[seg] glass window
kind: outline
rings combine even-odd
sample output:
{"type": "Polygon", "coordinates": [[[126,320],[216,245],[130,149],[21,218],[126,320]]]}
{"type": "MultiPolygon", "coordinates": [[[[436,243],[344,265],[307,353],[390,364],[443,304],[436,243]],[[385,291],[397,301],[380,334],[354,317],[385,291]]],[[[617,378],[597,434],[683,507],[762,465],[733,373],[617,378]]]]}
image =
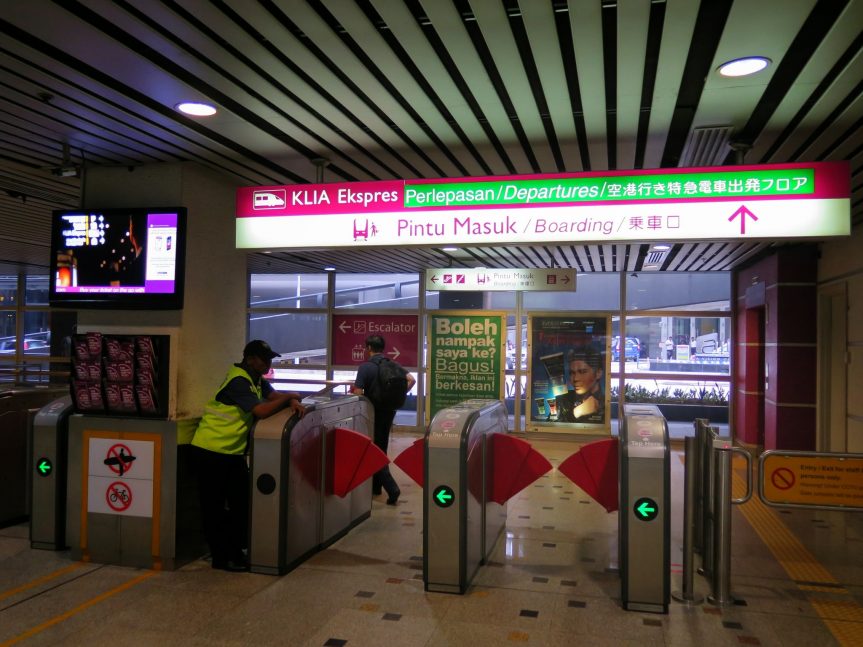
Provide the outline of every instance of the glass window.
{"type": "Polygon", "coordinates": [[[0,308],[12,308],[16,307],[17,299],[17,276],[0,275],[0,308]]]}
{"type": "Polygon", "coordinates": [[[40,305],[45,306],[49,305],[49,284],[47,275],[28,275],[25,280],[25,305],[40,305]]]}
{"type": "Polygon", "coordinates": [[[576,281],[576,290],[572,292],[557,291],[553,292],[525,292],[523,296],[524,311],[620,311],[620,275],[616,273],[578,273],[576,281]]]}
{"type": "Polygon", "coordinates": [[[419,274],[340,274],[335,275],[335,308],[382,308],[417,309],[419,305],[419,274]]]}
{"type": "Polygon", "coordinates": [[[328,274],[252,274],[250,278],[250,308],[327,308],[328,274]]]}
{"type": "Polygon", "coordinates": [[[626,318],[626,339],[621,343],[619,319],[614,316],[612,324],[611,355],[612,372],[618,372],[622,356],[627,372],[679,373],[681,378],[686,376],[711,374],[728,376],[730,372],[730,354],[731,319],[726,316],[707,317],[699,316],[645,316],[633,315],[626,318]]]}
{"type": "MultiPolygon", "coordinates": [[[[273,368],[272,374],[267,376],[276,390],[283,391],[295,391],[306,395],[320,392],[326,388],[326,371],[322,369],[312,369],[302,368],[300,364],[285,364],[273,368]]],[[[344,391],[337,388],[336,393],[341,393],[344,391]]]]}
{"type": "Polygon", "coordinates": [[[14,359],[16,350],[16,312],[0,311],[0,359],[14,359]]]}
{"type": "Polygon", "coordinates": [[[48,311],[27,311],[23,312],[24,330],[23,351],[25,355],[50,355],[51,337],[51,333],[49,324],[50,314],[48,311]]]}
{"type": "Polygon", "coordinates": [[[252,311],[249,318],[249,339],[262,339],[267,341],[276,352],[280,353],[282,357],[274,359],[273,367],[277,368],[293,364],[304,364],[319,365],[326,364],[327,346],[327,315],[320,313],[294,313],[290,312],[260,313],[252,311]]]}
{"type": "Polygon", "coordinates": [[[627,274],[627,310],[666,309],[684,308],[702,310],[730,311],[730,292],[731,288],[730,273],[724,272],[682,273],[670,272],[641,272],[627,274]]]}

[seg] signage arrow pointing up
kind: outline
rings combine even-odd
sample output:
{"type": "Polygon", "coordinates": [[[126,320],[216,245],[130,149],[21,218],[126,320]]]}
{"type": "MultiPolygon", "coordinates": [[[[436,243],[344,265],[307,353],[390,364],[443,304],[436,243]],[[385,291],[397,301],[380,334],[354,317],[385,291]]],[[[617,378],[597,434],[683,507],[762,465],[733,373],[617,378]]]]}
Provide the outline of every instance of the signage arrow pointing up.
{"type": "Polygon", "coordinates": [[[736,217],[740,216],[740,231],[741,235],[745,235],[746,231],[746,220],[747,216],[751,217],[754,221],[758,221],[758,217],[744,206],[746,205],[742,205],[728,218],[729,222],[733,221],[736,217]]]}

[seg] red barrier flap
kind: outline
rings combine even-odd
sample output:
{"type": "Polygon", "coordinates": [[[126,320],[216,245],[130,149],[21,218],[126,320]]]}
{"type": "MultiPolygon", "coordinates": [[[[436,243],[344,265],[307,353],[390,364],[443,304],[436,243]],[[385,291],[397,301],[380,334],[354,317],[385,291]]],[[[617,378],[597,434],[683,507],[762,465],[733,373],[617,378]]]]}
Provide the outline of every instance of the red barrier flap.
{"type": "Polygon", "coordinates": [[[586,444],[560,464],[558,469],[586,493],[599,503],[609,512],[618,511],[619,503],[618,468],[618,461],[619,441],[615,437],[586,444]]]}
{"type": "Polygon", "coordinates": [[[366,436],[354,430],[341,427],[333,429],[333,459],[330,472],[331,486],[328,490],[342,498],[369,478],[376,472],[389,463],[388,457],[366,436]]]}
{"type": "Polygon", "coordinates": [[[392,461],[415,482],[422,488],[424,485],[424,468],[425,446],[425,438],[419,438],[392,461]]]}
{"type": "Polygon", "coordinates": [[[507,434],[494,433],[489,439],[491,443],[491,450],[490,454],[492,461],[491,470],[490,499],[499,504],[504,503],[552,469],[551,463],[524,440],[507,434]]]}

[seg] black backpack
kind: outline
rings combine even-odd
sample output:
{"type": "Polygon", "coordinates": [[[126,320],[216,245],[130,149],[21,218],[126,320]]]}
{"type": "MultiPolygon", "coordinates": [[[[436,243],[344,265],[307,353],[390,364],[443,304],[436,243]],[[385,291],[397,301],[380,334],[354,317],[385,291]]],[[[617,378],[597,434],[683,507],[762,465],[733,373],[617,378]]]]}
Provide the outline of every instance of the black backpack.
{"type": "Polygon", "coordinates": [[[385,357],[378,357],[370,361],[378,366],[377,376],[368,389],[365,389],[365,394],[375,406],[387,410],[398,410],[405,404],[408,388],[407,371],[395,361],[385,357]]]}

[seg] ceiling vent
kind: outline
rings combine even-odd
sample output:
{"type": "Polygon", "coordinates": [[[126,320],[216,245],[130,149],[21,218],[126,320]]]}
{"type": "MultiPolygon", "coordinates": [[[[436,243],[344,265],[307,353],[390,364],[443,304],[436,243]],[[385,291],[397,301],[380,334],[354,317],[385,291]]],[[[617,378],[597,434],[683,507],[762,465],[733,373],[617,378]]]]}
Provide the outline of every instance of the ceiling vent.
{"type": "Polygon", "coordinates": [[[680,167],[720,166],[730,151],[729,141],[733,128],[732,126],[713,126],[711,127],[702,127],[693,129],[688,138],[681,156],[680,167]]]}
{"type": "Polygon", "coordinates": [[[666,259],[669,252],[668,250],[651,248],[647,252],[644,257],[641,267],[641,271],[660,271],[661,268],[666,259]]]}

